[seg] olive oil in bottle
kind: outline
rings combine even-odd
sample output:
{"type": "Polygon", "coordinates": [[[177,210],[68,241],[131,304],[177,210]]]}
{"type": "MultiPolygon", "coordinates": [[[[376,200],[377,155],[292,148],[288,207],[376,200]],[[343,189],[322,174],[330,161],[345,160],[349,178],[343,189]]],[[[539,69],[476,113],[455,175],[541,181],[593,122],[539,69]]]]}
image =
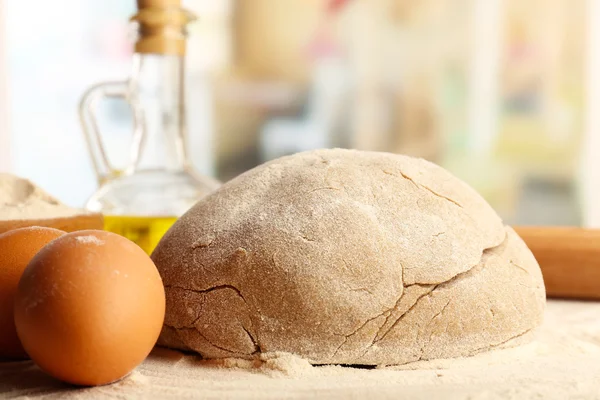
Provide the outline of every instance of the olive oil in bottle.
{"type": "Polygon", "coordinates": [[[163,236],[176,221],[178,217],[163,217],[141,216],[116,216],[108,215],[104,217],[105,230],[119,234],[133,241],[149,254],[153,251],[163,236]]]}

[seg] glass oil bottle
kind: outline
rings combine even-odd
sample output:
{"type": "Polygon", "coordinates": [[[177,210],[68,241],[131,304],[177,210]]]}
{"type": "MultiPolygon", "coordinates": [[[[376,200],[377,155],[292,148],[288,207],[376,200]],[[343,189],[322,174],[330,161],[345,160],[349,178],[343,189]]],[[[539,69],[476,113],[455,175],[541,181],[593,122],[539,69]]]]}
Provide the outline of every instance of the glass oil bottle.
{"type": "Polygon", "coordinates": [[[184,61],[186,42],[185,26],[194,18],[189,12],[181,8],[179,0],[138,0],[138,13],[131,19],[139,24],[139,35],[136,43],[131,76],[126,81],[101,83],[89,89],[84,95],[80,104],[80,117],[89,150],[99,183],[99,189],[89,200],[86,206],[89,210],[103,213],[105,217],[105,229],[128,237],[150,254],[164,234],[176,220],[201,198],[217,188],[220,184],[212,178],[200,176],[194,171],[189,161],[186,143],[186,129],[184,95],[184,61]],[[115,168],[111,163],[104,146],[96,115],[99,102],[106,98],[122,98],[129,104],[133,115],[133,132],[129,160],[123,168],[115,168]]]}

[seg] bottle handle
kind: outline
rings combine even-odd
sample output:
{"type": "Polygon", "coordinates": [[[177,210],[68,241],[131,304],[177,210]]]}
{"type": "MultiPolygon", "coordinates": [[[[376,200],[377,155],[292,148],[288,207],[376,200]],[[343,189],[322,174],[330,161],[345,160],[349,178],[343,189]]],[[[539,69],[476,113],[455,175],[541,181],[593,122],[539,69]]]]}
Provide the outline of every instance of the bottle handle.
{"type": "Polygon", "coordinates": [[[141,108],[132,100],[129,81],[122,81],[118,82],[108,82],[97,84],[84,93],[79,105],[79,116],[88,148],[97,177],[99,183],[102,184],[107,180],[131,171],[137,163],[144,138],[143,131],[143,119],[141,115],[141,108]],[[133,116],[133,142],[129,164],[122,168],[115,168],[111,163],[106,151],[98,123],[97,116],[97,108],[100,101],[109,98],[115,98],[122,99],[130,106],[133,116]]]}

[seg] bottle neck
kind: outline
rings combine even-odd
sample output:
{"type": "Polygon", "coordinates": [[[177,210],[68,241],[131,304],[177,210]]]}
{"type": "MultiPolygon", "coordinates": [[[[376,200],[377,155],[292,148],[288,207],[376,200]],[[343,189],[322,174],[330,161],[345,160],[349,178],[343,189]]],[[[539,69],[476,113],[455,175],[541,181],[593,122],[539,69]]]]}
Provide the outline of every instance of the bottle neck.
{"type": "Polygon", "coordinates": [[[186,149],[186,131],[184,89],[184,57],[179,55],[135,53],[133,61],[133,68],[130,84],[131,101],[139,128],[134,139],[133,159],[136,170],[161,170],[175,171],[187,169],[189,165],[186,149]]]}

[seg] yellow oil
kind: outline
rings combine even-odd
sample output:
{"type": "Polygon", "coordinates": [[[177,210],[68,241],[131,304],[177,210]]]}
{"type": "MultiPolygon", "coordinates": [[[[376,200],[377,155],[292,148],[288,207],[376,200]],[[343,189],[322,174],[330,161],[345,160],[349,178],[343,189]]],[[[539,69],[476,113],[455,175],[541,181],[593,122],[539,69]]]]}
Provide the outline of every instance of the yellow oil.
{"type": "Polygon", "coordinates": [[[151,254],[160,240],[167,231],[175,222],[178,218],[177,217],[135,216],[122,216],[106,215],[104,218],[104,226],[105,230],[121,235],[131,240],[140,246],[146,253],[151,254]]]}

